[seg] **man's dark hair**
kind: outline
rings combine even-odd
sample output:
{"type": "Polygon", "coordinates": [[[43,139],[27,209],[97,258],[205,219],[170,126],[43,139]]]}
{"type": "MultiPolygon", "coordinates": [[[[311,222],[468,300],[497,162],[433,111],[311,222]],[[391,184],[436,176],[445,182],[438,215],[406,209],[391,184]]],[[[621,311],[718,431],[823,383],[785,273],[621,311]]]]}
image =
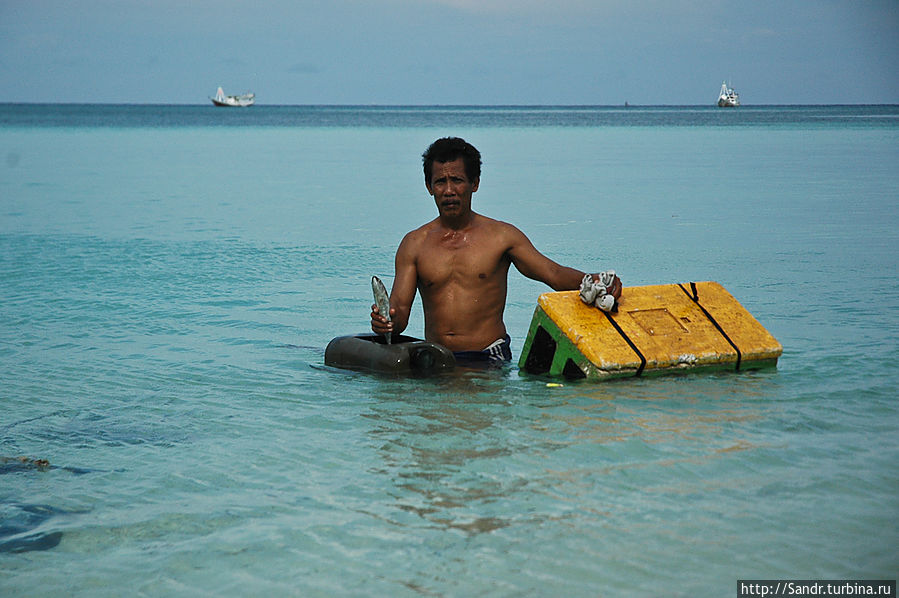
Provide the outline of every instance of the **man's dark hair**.
{"type": "Polygon", "coordinates": [[[442,163],[451,162],[462,157],[466,175],[471,183],[479,180],[481,168],[481,155],[477,149],[463,139],[456,137],[444,137],[431,144],[422,156],[425,180],[426,184],[430,184],[432,176],[434,162],[442,163]]]}

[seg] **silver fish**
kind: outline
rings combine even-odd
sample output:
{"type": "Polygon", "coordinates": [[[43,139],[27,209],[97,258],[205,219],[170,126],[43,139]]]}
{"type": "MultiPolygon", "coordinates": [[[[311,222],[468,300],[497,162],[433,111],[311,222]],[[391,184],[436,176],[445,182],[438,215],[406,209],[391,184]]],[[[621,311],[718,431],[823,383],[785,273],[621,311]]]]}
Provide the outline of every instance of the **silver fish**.
{"type": "MultiPolygon", "coordinates": [[[[390,307],[388,294],[385,286],[381,280],[376,276],[372,276],[371,282],[375,303],[380,314],[390,321],[390,307]]],[[[387,344],[391,344],[391,333],[387,332],[385,336],[387,344]]]]}

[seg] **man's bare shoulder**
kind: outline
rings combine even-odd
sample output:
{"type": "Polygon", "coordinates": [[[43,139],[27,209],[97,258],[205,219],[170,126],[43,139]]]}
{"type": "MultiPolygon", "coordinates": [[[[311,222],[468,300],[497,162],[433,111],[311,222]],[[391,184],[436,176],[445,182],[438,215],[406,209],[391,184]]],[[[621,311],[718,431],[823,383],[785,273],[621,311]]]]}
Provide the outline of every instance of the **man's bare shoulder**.
{"type": "Polygon", "coordinates": [[[405,234],[397,250],[398,255],[404,255],[413,259],[419,254],[422,248],[426,244],[428,237],[437,229],[437,218],[435,220],[428,222],[413,230],[405,234]]]}
{"type": "Polygon", "coordinates": [[[478,215],[480,226],[484,231],[498,239],[508,242],[514,242],[525,236],[517,227],[507,222],[495,219],[482,215],[478,215]]]}
{"type": "Polygon", "coordinates": [[[421,225],[421,226],[406,233],[401,242],[401,244],[419,244],[436,228],[438,221],[436,219],[421,225]]]}

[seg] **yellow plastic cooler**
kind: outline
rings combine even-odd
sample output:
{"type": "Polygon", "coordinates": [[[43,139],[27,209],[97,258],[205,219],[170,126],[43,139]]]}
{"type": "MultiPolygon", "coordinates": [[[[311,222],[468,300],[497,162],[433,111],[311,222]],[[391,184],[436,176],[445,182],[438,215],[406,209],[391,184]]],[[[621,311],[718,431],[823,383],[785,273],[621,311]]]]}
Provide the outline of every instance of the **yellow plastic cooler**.
{"type": "Polygon", "coordinates": [[[529,373],[572,378],[605,379],[708,369],[739,370],[775,366],[783,347],[735,298],[716,282],[624,287],[616,313],[607,313],[582,302],[577,291],[547,293],[540,296],[519,361],[519,369],[529,373]]]}

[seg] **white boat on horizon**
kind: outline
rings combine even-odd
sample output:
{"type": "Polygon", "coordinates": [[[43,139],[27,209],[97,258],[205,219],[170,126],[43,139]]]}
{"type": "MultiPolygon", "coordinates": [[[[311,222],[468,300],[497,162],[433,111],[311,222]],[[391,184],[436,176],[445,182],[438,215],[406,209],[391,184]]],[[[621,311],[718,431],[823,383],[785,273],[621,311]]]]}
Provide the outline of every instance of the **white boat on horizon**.
{"type": "Polygon", "coordinates": [[[719,97],[717,103],[718,107],[736,107],[740,106],[739,95],[734,89],[728,87],[726,82],[724,82],[719,93],[719,97]]]}
{"type": "Polygon", "coordinates": [[[218,89],[215,97],[210,98],[213,104],[220,107],[245,107],[252,106],[255,102],[255,94],[251,92],[239,95],[225,95],[221,86],[218,89]]]}

